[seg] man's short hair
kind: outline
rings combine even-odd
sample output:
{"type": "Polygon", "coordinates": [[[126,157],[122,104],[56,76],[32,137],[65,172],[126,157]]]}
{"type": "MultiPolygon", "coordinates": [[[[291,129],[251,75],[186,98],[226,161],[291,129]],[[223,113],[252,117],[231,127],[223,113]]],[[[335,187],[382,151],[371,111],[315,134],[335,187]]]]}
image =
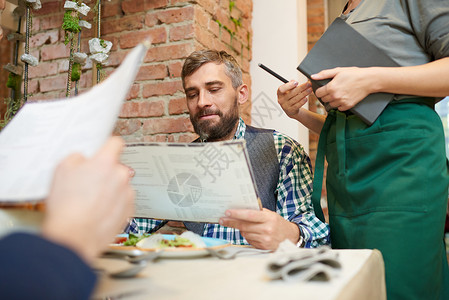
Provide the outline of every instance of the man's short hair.
{"type": "Polygon", "coordinates": [[[182,79],[183,86],[185,87],[185,77],[189,76],[197,70],[203,65],[210,62],[213,62],[217,64],[225,64],[225,72],[227,76],[231,79],[232,85],[234,89],[238,88],[239,86],[243,84],[242,77],[242,72],[237,62],[233,56],[224,51],[219,51],[207,49],[195,51],[189,55],[186,59],[183,66],[181,75],[182,79]]]}

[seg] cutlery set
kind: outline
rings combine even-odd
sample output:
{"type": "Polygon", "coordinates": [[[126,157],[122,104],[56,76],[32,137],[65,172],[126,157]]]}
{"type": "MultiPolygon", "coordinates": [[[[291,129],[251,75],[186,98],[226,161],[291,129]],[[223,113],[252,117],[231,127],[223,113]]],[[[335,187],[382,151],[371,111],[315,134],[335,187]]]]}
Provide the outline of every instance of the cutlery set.
{"type": "MultiPolygon", "coordinates": [[[[149,252],[134,249],[130,251],[120,251],[118,250],[108,251],[103,254],[101,258],[111,258],[122,259],[130,263],[131,266],[121,270],[109,273],[107,274],[113,278],[128,278],[136,276],[138,273],[146,267],[148,262],[156,259],[163,253],[163,249],[159,249],[155,251],[149,252]]],[[[212,256],[221,259],[232,259],[239,255],[248,255],[270,253],[270,250],[264,250],[247,247],[242,247],[231,246],[219,249],[207,248],[204,249],[212,256]]]]}

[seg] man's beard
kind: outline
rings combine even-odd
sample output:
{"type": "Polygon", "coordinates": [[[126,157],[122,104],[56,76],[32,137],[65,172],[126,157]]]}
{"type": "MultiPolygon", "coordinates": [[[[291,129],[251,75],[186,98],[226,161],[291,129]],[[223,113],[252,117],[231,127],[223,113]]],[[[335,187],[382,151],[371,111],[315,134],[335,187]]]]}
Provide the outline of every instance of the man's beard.
{"type": "Polygon", "coordinates": [[[195,116],[190,115],[191,122],[194,128],[195,132],[199,135],[201,140],[208,141],[210,142],[220,140],[226,137],[234,130],[239,119],[237,100],[233,106],[228,114],[224,115],[222,111],[207,108],[198,112],[195,116]],[[199,120],[200,116],[214,114],[218,115],[220,119],[216,124],[214,120],[199,120]]]}

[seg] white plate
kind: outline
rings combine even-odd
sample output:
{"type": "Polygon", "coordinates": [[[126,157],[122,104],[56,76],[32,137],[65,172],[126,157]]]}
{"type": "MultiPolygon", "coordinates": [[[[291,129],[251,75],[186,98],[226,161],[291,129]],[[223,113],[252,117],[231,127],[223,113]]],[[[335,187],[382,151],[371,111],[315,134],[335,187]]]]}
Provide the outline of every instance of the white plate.
{"type": "MultiPolygon", "coordinates": [[[[200,257],[209,255],[209,252],[205,249],[207,248],[218,249],[229,246],[229,242],[225,240],[213,238],[205,237],[200,237],[206,245],[206,248],[196,248],[183,247],[177,248],[163,248],[163,251],[159,257],[168,258],[185,258],[200,257]]],[[[116,251],[131,251],[135,250],[146,251],[155,251],[161,248],[143,248],[127,246],[119,245],[111,245],[110,248],[116,251]]],[[[176,235],[171,235],[163,234],[164,239],[174,239],[176,235]]]]}

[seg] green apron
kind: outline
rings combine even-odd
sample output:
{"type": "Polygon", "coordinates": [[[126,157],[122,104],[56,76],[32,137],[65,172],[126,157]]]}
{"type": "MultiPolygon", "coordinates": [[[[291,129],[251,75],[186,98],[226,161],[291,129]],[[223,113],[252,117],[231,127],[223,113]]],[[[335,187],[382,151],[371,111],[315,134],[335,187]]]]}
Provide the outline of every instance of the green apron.
{"type": "Polygon", "coordinates": [[[390,104],[372,126],[365,125],[358,117],[335,111],[329,113],[320,136],[315,172],[314,189],[312,200],[317,216],[323,220],[323,215],[319,204],[321,191],[325,152],[328,164],[326,185],[332,248],[367,249],[377,248],[381,251],[385,262],[387,293],[388,299],[449,299],[449,273],[444,242],[444,226],[448,196],[449,175],[445,150],[443,129],[440,119],[433,109],[433,103],[424,98],[394,101],[390,104]]]}

